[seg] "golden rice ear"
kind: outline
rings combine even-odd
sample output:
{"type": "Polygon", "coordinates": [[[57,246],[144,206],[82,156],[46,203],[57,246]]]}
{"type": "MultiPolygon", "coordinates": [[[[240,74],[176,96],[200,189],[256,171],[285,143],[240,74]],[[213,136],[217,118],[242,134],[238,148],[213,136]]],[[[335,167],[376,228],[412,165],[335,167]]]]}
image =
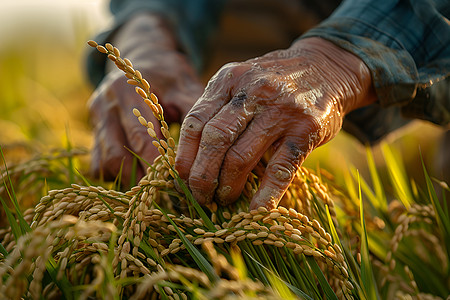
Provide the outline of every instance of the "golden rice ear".
{"type": "Polygon", "coordinates": [[[94,40],[90,40],[87,42],[89,46],[96,48],[98,46],[97,42],[93,41],[94,40]]]}
{"type": "Polygon", "coordinates": [[[131,61],[126,58],[121,58],[119,49],[108,43],[103,46],[94,41],[88,41],[88,45],[95,48],[100,52],[106,54],[109,59],[114,62],[118,69],[124,72],[128,84],[135,86],[136,93],[140,96],[150,109],[160,124],[161,132],[165,140],[159,139],[154,128],[154,124],[146,120],[137,109],[133,109],[133,114],[137,117],[140,124],[147,128],[148,135],[157,141],[155,145],[159,153],[163,156],[170,168],[170,173],[175,178],[177,175],[174,165],[175,162],[176,148],[174,140],[171,136],[168,126],[164,119],[163,109],[158,100],[158,97],[150,91],[151,86],[147,80],[143,78],[141,72],[134,69],[131,61]]]}

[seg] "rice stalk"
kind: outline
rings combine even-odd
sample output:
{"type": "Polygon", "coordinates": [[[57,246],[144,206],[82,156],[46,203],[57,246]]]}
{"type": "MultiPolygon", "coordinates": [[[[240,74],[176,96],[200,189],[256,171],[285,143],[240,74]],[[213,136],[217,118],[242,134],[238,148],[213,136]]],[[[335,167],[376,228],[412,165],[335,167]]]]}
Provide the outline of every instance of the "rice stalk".
{"type": "MultiPolygon", "coordinates": [[[[403,192],[403,204],[393,200],[387,207],[382,200],[373,210],[358,214],[363,197],[351,197],[352,192],[340,187],[323,171],[318,174],[304,167],[299,169],[280,206],[269,211],[264,208],[249,211],[247,205],[259,186],[259,175],[265,169],[263,160],[249,177],[239,201],[225,208],[214,203],[201,208],[184,185],[183,193],[175,189],[175,181],[180,182],[174,166],[176,144],[164,120],[163,111],[148,83],[126,58],[121,58],[119,50],[110,44],[103,46],[88,42],[116,63],[157,118],[163,137],[157,137],[154,124],[147,122],[136,109],[134,114],[152,138],[160,154],[149,167],[137,185],[123,192],[89,184],[73,183],[68,187],[48,190],[35,206],[22,214],[31,231],[15,236],[11,227],[0,230],[0,293],[12,299],[44,297],[50,299],[65,298],[152,299],[276,299],[294,297],[305,299],[360,299],[374,291],[384,298],[415,299],[442,299],[447,296],[445,288],[449,259],[441,236],[435,228],[438,223],[435,205],[429,202],[416,203],[403,192]],[[373,268],[376,284],[371,285],[366,272],[363,285],[360,275],[363,268],[373,268]],[[419,270],[421,261],[431,270],[419,270]],[[421,237],[420,244],[412,237],[421,237]],[[364,245],[360,243],[361,231],[364,245]]],[[[376,198],[387,199],[377,177],[376,198]]],[[[396,180],[396,192],[403,191],[402,180],[396,180]]],[[[17,172],[14,167],[5,175],[7,180],[17,172]]],[[[445,224],[444,214],[440,213],[441,224],[445,224]]],[[[19,215],[17,206],[11,220],[19,215]]],[[[36,167],[30,175],[41,171],[36,167]]],[[[17,170],[27,169],[18,165],[17,170]]]]}

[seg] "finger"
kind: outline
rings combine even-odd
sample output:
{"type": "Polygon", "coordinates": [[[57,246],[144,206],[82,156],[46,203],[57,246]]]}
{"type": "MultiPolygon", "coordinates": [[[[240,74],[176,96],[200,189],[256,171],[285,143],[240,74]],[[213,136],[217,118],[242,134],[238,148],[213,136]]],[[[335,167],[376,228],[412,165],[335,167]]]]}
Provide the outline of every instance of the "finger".
{"type": "Polygon", "coordinates": [[[121,103],[119,111],[120,118],[120,122],[122,125],[122,129],[125,135],[126,145],[144,160],[139,162],[143,170],[146,170],[148,166],[147,163],[152,163],[155,158],[159,155],[159,153],[152,143],[152,138],[148,135],[146,127],[141,124],[133,113],[133,109],[136,108],[140,111],[142,115],[148,122],[152,122],[155,126],[157,134],[161,139],[162,135],[158,129],[158,122],[149,109],[138,95],[130,95],[129,97],[137,96],[137,99],[129,98],[121,103]]]}
{"type": "Polygon", "coordinates": [[[204,126],[197,154],[189,175],[189,186],[193,195],[200,204],[209,203],[212,199],[217,185],[219,172],[226,153],[242,132],[246,129],[247,125],[253,116],[256,105],[254,100],[247,98],[247,95],[243,90],[234,96],[229,103],[204,126]]]}
{"type": "Polygon", "coordinates": [[[170,91],[166,93],[164,98],[161,102],[164,108],[164,114],[165,118],[168,123],[177,122],[181,124],[182,120],[186,117],[189,111],[193,106],[195,102],[199,99],[203,91],[203,90],[200,86],[199,89],[195,91],[185,91],[181,90],[170,91]],[[170,98],[170,101],[166,100],[170,98]]]}
{"type": "Polygon", "coordinates": [[[268,164],[260,186],[257,192],[254,196],[249,207],[250,210],[263,206],[269,209],[276,208],[280,200],[292,181],[297,170],[299,168],[310,151],[308,146],[304,143],[305,139],[300,140],[302,144],[294,142],[297,139],[290,139],[286,137],[274,154],[268,164]]]}
{"type": "MultiPolygon", "coordinates": [[[[128,151],[124,149],[124,145],[126,145],[126,138],[118,120],[117,113],[112,113],[105,115],[103,120],[94,128],[95,140],[95,145],[93,150],[91,167],[91,171],[95,177],[103,176],[105,180],[114,180],[118,175],[122,165],[122,182],[127,185],[129,184],[132,172],[132,163],[133,157],[128,151]]],[[[143,175],[142,168],[139,167],[137,171],[139,176],[143,175]]]]}
{"type": "Polygon", "coordinates": [[[164,95],[163,99],[161,99],[161,104],[163,105],[165,117],[167,122],[177,122],[181,123],[195,103],[201,96],[203,92],[205,87],[197,81],[193,82],[189,82],[188,80],[182,80],[176,83],[175,87],[168,90],[164,95]]]}
{"type": "Polygon", "coordinates": [[[231,77],[227,75],[219,75],[226,71],[219,71],[210,81],[203,94],[190,111],[182,123],[178,148],[175,165],[180,177],[184,180],[188,180],[191,167],[196,157],[203,129],[206,123],[216,115],[220,110],[230,99],[230,82],[225,82],[218,80],[221,78],[231,77]]]}
{"type": "Polygon", "coordinates": [[[277,140],[281,133],[282,127],[276,125],[276,119],[273,123],[271,120],[263,119],[258,114],[250,123],[244,132],[227,152],[224,159],[219,177],[219,185],[215,194],[215,200],[222,205],[227,205],[237,200],[246,184],[249,173],[253,170],[269,147],[277,140]],[[273,127],[267,126],[267,124],[273,124],[273,127]]]}

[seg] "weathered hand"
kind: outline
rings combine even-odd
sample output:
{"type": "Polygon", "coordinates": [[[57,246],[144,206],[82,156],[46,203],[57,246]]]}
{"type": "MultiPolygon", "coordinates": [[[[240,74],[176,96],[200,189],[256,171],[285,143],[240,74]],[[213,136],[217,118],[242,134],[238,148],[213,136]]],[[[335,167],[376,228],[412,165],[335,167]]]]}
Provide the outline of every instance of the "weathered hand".
{"type": "MultiPolygon", "coordinates": [[[[137,123],[132,111],[133,108],[137,108],[144,113],[148,110],[143,108],[142,101],[130,86],[126,86],[126,81],[119,72],[115,72],[109,74],[93,94],[90,103],[89,109],[91,122],[93,126],[94,140],[94,146],[92,152],[91,171],[95,177],[102,177],[106,180],[112,180],[118,175],[122,164],[122,178],[124,183],[128,185],[132,174],[132,167],[133,155],[124,147],[127,147],[140,155],[150,163],[157,154],[157,152],[148,141],[145,128],[137,123]]],[[[141,177],[146,169],[142,164],[138,166],[136,176],[141,177]]],[[[150,114],[146,114],[147,120],[153,121],[156,119],[150,114]]]]}
{"type": "Polygon", "coordinates": [[[180,142],[176,162],[176,167],[182,179],[186,180],[195,198],[202,204],[215,200],[222,204],[228,204],[236,200],[242,191],[248,175],[269,147],[275,147],[275,152],[268,164],[259,189],[250,203],[250,209],[262,206],[269,208],[275,208],[293,179],[295,172],[312,150],[330,140],[339,132],[345,114],[358,107],[363,106],[375,101],[369,70],[359,58],[327,41],[319,38],[308,38],[297,42],[287,50],[276,51],[255,59],[240,63],[227,64],[213,76],[203,94],[191,110],[182,125],[180,142]]]}
{"type": "MultiPolygon", "coordinates": [[[[124,147],[127,147],[147,161],[151,163],[159,153],[152,144],[145,127],[141,126],[132,112],[133,108],[138,108],[146,119],[153,122],[156,127],[158,122],[144,102],[135,92],[133,87],[127,84],[122,72],[118,70],[114,66],[110,66],[110,71],[91,97],[89,110],[94,133],[94,144],[91,167],[94,176],[102,176],[108,180],[114,179],[118,174],[123,163],[122,180],[127,185],[131,179],[133,155],[124,147]]],[[[116,36],[115,45],[124,49],[121,56],[130,58],[135,66],[152,85],[152,91],[157,94],[164,109],[165,118],[168,123],[181,121],[201,94],[203,87],[186,56],[176,50],[176,44],[170,30],[165,26],[165,22],[159,16],[146,14],[138,16],[116,36]],[[140,36],[151,37],[147,41],[140,36]]],[[[144,175],[148,166],[143,162],[139,162],[137,173],[137,180],[144,175]]]]}

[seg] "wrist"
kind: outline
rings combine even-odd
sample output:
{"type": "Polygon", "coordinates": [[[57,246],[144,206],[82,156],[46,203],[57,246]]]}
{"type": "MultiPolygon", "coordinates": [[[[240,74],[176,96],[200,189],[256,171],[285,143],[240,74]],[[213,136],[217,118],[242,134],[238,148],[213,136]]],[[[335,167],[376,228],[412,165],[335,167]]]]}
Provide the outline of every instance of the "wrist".
{"type": "Polygon", "coordinates": [[[344,115],[358,108],[374,103],[377,99],[370,71],[366,64],[357,56],[350,52],[341,48],[333,43],[324,39],[315,37],[298,40],[291,46],[298,51],[307,51],[317,58],[317,63],[322,63],[326,61],[325,65],[327,70],[325,75],[330,81],[334,81],[342,86],[343,93],[341,101],[341,111],[344,115]]]}
{"type": "MultiPolygon", "coordinates": [[[[113,36],[111,41],[121,52],[121,56],[130,59],[137,68],[145,69],[150,56],[153,57],[160,55],[169,55],[173,54],[178,55],[178,44],[176,35],[166,19],[162,15],[146,12],[137,14],[124,24],[118,30],[113,36]]],[[[111,62],[108,66],[108,71],[115,69],[114,65],[111,62]]]]}

